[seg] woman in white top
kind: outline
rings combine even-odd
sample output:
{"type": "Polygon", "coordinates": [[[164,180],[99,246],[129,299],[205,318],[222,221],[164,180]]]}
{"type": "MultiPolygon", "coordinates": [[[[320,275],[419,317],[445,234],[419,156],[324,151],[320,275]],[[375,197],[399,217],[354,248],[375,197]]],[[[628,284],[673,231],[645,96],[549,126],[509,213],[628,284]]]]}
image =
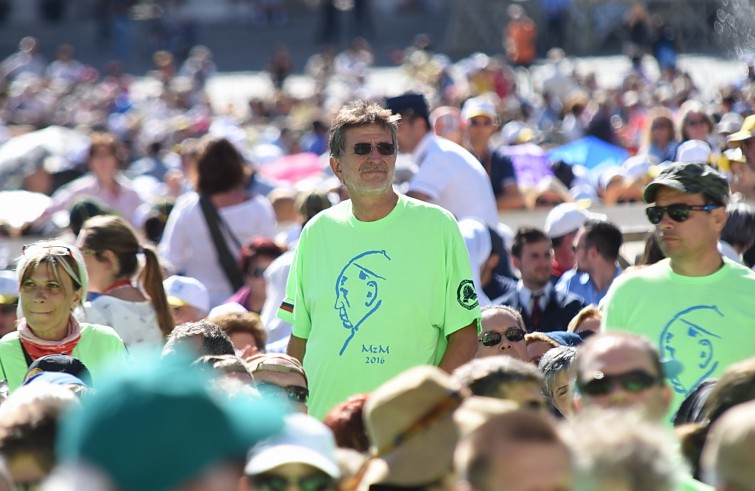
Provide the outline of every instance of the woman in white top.
{"type": "Polygon", "coordinates": [[[207,197],[221,219],[219,227],[226,244],[235,261],[239,259],[240,246],[254,237],[273,238],[275,233],[275,214],[271,205],[265,197],[254,194],[245,189],[251,171],[236,148],[227,139],[208,139],[202,142],[197,168],[196,192],[187,193],[179,198],[169,216],[159,247],[161,257],[169,263],[175,273],[195,278],[207,287],[212,307],[220,305],[239,288],[232,286],[219,261],[217,251],[200,204],[200,196],[207,197]]]}
{"type": "Polygon", "coordinates": [[[101,295],[85,304],[82,316],[87,322],[112,326],[128,347],[132,348],[139,345],[160,346],[173,328],[174,323],[162,283],[162,272],[155,251],[148,246],[140,245],[135,231],[123,218],[115,216],[96,216],[85,222],[77,238],[77,245],[83,254],[90,280],[90,289],[101,295]],[[138,256],[141,252],[145,255],[145,263],[141,271],[138,256]]]}

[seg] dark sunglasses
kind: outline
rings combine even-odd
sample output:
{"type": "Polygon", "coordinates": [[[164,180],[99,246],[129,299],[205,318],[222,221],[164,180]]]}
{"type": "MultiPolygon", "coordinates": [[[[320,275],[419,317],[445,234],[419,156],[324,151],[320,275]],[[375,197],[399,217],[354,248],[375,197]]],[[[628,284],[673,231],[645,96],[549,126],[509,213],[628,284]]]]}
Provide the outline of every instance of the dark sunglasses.
{"type": "Polygon", "coordinates": [[[649,220],[652,224],[658,224],[662,221],[664,213],[668,213],[669,217],[676,222],[685,222],[689,217],[690,211],[704,211],[709,212],[720,207],[717,205],[699,205],[677,204],[672,204],[667,206],[653,206],[646,208],[646,214],[649,220]]]}
{"type": "Polygon", "coordinates": [[[309,393],[308,389],[304,387],[291,385],[292,386],[282,386],[266,382],[257,382],[256,387],[263,396],[281,397],[285,397],[294,402],[306,404],[309,393]]]}
{"type": "Polygon", "coordinates": [[[708,122],[704,119],[690,119],[685,122],[689,126],[696,126],[705,124],[708,122]]]}
{"type": "Polygon", "coordinates": [[[480,341],[484,346],[489,347],[496,346],[500,344],[505,336],[508,341],[513,342],[519,342],[525,339],[525,331],[518,328],[513,328],[508,330],[503,334],[499,332],[492,331],[486,332],[481,336],[480,341]]]}
{"type": "MultiPolygon", "coordinates": [[[[375,145],[375,147],[380,154],[386,156],[393,155],[395,152],[395,145],[391,143],[384,142],[380,142],[375,145]]],[[[371,143],[356,143],[354,146],[354,153],[357,155],[368,155],[372,152],[373,146],[371,143]]]]}
{"type": "Polygon", "coordinates": [[[560,200],[549,200],[545,198],[538,198],[540,197],[536,198],[535,205],[538,207],[554,207],[564,203],[560,200]]]}
{"type": "Polygon", "coordinates": [[[250,269],[247,273],[249,277],[256,278],[262,278],[264,275],[265,270],[266,272],[266,268],[257,267],[257,268],[250,269]]]}
{"type": "Polygon", "coordinates": [[[470,120],[469,121],[469,125],[475,127],[477,126],[488,127],[493,125],[493,121],[486,119],[480,120],[472,119],[470,120]]]}
{"type": "Polygon", "coordinates": [[[285,476],[274,474],[261,474],[250,478],[255,488],[264,491],[285,491],[290,486],[294,486],[303,491],[321,491],[335,488],[335,480],[329,476],[324,474],[315,474],[294,479],[285,476]]]}
{"type": "Polygon", "coordinates": [[[620,385],[623,390],[632,393],[637,393],[645,390],[652,386],[660,384],[661,379],[650,374],[642,370],[635,370],[617,375],[606,375],[601,372],[596,372],[591,380],[587,381],[578,380],[577,385],[579,391],[583,394],[591,396],[603,396],[611,393],[616,385],[620,385]]]}
{"type": "Polygon", "coordinates": [[[14,314],[17,310],[17,304],[13,303],[15,304],[4,304],[0,305],[0,314],[7,315],[14,314]]]}

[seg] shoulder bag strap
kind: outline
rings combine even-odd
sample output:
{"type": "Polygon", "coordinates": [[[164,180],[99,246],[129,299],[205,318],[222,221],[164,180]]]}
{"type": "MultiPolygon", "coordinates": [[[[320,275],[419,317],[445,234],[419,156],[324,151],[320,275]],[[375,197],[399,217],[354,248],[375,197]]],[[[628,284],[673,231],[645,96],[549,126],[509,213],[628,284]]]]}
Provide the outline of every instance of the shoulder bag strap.
{"type": "MultiPolygon", "coordinates": [[[[244,285],[243,277],[238,267],[234,256],[230,250],[220,228],[221,219],[216,209],[207,196],[201,194],[199,202],[214,243],[217,254],[218,261],[234,291],[236,291],[244,285]]],[[[238,244],[236,237],[231,234],[234,241],[238,244]]]]}

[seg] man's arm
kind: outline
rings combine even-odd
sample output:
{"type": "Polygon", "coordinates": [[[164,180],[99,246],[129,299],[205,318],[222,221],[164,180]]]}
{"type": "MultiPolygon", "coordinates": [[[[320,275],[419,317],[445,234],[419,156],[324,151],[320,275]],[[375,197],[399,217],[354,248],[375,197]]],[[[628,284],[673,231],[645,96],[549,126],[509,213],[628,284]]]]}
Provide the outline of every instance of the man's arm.
{"type": "Polygon", "coordinates": [[[444,355],[440,362],[439,367],[449,373],[458,367],[473,359],[477,349],[477,322],[473,321],[472,323],[456,331],[448,336],[448,344],[444,355]]]}
{"type": "Polygon", "coordinates": [[[287,354],[297,359],[303,364],[303,360],[306,352],[306,347],[307,339],[301,338],[291,335],[289,341],[287,348],[287,354]]]}
{"type": "Polygon", "coordinates": [[[431,197],[428,195],[422,192],[418,191],[410,191],[405,194],[408,196],[422,201],[429,202],[431,201],[431,197]]]}

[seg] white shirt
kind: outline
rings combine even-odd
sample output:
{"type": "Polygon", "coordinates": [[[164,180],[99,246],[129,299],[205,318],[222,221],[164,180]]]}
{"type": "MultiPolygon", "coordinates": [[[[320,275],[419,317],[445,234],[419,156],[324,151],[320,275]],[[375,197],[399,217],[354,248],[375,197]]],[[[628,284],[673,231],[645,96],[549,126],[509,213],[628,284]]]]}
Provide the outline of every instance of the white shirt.
{"type": "MultiPolygon", "coordinates": [[[[517,294],[519,295],[520,303],[527,311],[530,316],[532,313],[532,297],[533,293],[531,290],[524,286],[522,280],[519,280],[517,286],[517,294]]],[[[542,294],[539,299],[539,304],[542,312],[546,307],[551,294],[552,285],[549,281],[540,293],[542,294]]]]}
{"type": "Polygon", "coordinates": [[[138,302],[127,301],[107,295],[102,295],[90,302],[85,302],[83,314],[80,310],[75,313],[79,321],[110,326],[117,332],[129,349],[139,346],[161,347],[164,342],[162,333],[159,326],[155,312],[150,302],[146,301],[138,302]]]}
{"type": "Polygon", "coordinates": [[[409,192],[416,191],[428,195],[432,202],[450,211],[457,218],[474,217],[493,227],[498,227],[498,211],[490,180],[483,166],[469,151],[447,139],[428,133],[417,146],[412,155],[419,168],[409,185],[409,192]]]}
{"type": "MultiPolygon", "coordinates": [[[[171,264],[175,273],[195,278],[207,287],[210,298],[210,306],[214,307],[222,303],[234,293],[218,260],[217,252],[199,202],[199,194],[192,192],[179,198],[167,221],[163,237],[159,245],[159,254],[171,264]]],[[[257,237],[273,238],[275,233],[275,216],[272,206],[266,198],[256,195],[243,203],[218,209],[219,214],[240,242],[244,244],[257,237]]],[[[240,251],[230,237],[226,237],[226,244],[237,259],[240,251]]]]}

